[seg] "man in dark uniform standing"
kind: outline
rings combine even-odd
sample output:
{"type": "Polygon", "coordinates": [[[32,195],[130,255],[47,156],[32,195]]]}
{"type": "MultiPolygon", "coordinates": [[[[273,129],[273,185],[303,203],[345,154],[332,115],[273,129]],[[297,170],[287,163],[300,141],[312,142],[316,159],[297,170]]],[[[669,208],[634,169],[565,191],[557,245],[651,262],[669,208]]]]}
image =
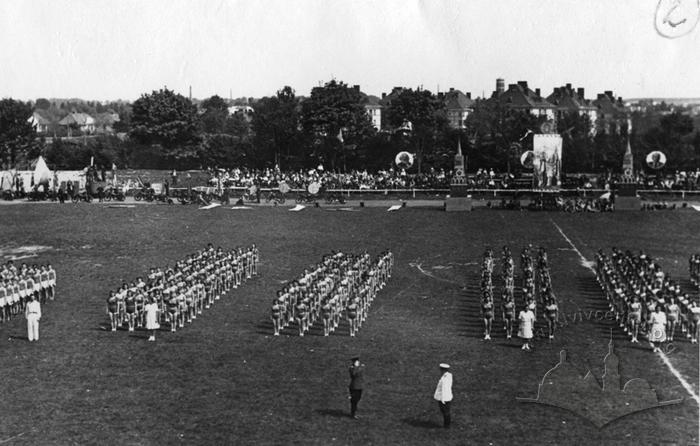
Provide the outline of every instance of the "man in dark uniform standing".
{"type": "Polygon", "coordinates": [[[349,368],[349,372],[351,380],[349,386],[349,390],[351,406],[351,417],[355,419],[358,418],[356,414],[358,404],[361,398],[364,384],[364,375],[365,365],[360,362],[359,356],[356,356],[351,359],[352,364],[349,368]]]}

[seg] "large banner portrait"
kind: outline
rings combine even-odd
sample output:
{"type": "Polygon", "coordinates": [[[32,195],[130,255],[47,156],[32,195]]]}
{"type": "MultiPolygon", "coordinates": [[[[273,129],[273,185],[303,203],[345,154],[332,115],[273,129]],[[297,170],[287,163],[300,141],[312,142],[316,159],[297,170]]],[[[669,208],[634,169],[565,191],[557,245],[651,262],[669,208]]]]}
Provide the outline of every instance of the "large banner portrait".
{"type": "Polygon", "coordinates": [[[548,134],[535,134],[533,144],[533,173],[535,181],[535,187],[542,188],[560,187],[561,162],[562,150],[562,138],[560,135],[548,134]]]}

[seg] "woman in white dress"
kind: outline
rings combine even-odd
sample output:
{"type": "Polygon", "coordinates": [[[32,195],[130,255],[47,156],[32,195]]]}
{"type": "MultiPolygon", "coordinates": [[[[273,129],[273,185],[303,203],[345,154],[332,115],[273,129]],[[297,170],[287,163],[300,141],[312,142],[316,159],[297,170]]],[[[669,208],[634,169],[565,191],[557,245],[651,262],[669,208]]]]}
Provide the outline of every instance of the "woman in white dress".
{"type": "Polygon", "coordinates": [[[146,323],[146,329],[150,331],[148,341],[155,341],[155,331],[160,328],[158,321],[158,315],[159,309],[158,305],[153,297],[150,297],[147,303],[144,308],[146,323]]]}
{"type": "Polygon", "coordinates": [[[662,343],[666,341],[666,331],[667,319],[666,314],[662,311],[662,307],[659,303],[655,309],[656,311],[652,313],[649,320],[651,325],[651,329],[649,337],[649,340],[654,352],[659,352],[660,350],[657,344],[662,343]]]}
{"type": "Polygon", "coordinates": [[[534,314],[530,308],[526,306],[526,309],[520,311],[519,316],[519,326],[518,337],[522,338],[525,341],[521,349],[529,351],[530,349],[530,341],[533,337],[533,328],[535,320],[534,314]]]}

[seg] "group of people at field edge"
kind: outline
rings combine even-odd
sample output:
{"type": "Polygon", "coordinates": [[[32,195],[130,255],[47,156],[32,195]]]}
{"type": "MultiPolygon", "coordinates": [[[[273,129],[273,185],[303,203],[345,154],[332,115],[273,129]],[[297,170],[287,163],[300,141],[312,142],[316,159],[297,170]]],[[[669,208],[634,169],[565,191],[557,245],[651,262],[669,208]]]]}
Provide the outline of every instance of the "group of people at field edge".
{"type": "Polygon", "coordinates": [[[39,321],[41,317],[41,304],[45,303],[47,299],[53,300],[55,296],[56,273],[51,264],[39,265],[35,264],[29,265],[23,262],[18,269],[12,260],[10,260],[0,268],[0,322],[4,322],[23,314],[28,321],[28,341],[35,341],[39,339],[39,321]]]}
{"type": "Polygon", "coordinates": [[[430,169],[419,174],[409,174],[400,169],[381,170],[375,173],[371,173],[366,170],[353,170],[346,172],[328,171],[321,166],[308,170],[281,170],[277,168],[269,168],[260,170],[243,168],[223,169],[218,168],[209,170],[210,178],[208,182],[211,187],[249,187],[253,185],[265,188],[277,188],[281,183],[285,183],[294,189],[305,188],[312,183],[318,183],[326,188],[335,189],[375,190],[380,189],[431,188],[448,188],[451,180],[451,172],[441,169],[430,169]]]}
{"type": "MultiPolygon", "coordinates": [[[[668,341],[674,341],[678,331],[690,339],[692,343],[697,343],[700,329],[700,304],[697,298],[692,300],[687,293],[682,293],[680,285],[664,273],[660,265],[642,251],[637,256],[628,251],[623,252],[616,248],[612,248],[612,252],[609,256],[601,250],[596,254],[596,271],[597,279],[620,326],[631,338],[631,342],[638,343],[640,333],[646,336],[654,351],[659,351],[659,345],[668,341]]],[[[700,268],[700,255],[695,254],[689,259],[691,280],[697,285],[700,268]]]]}
{"type": "Polygon", "coordinates": [[[155,341],[155,331],[160,328],[160,323],[167,323],[173,332],[191,322],[200,314],[230,290],[257,275],[259,258],[259,252],[255,244],[245,249],[240,247],[227,251],[209,244],[206,248],[188,256],[171,267],[151,267],[145,281],[142,276],[129,283],[124,283],[115,291],[110,291],[107,301],[107,313],[110,319],[111,330],[115,331],[126,324],[129,332],[144,326],[150,331],[149,340],[155,341]]]}
{"type": "Polygon", "coordinates": [[[328,336],[337,329],[344,314],[348,321],[350,337],[354,337],[367,317],[369,309],[378,291],[382,289],[391,276],[394,259],[391,251],[384,251],[373,260],[367,252],[357,255],[336,252],[323,256],[322,261],[306,270],[298,277],[278,291],[271,308],[274,336],[279,336],[281,330],[296,322],[300,337],[305,335],[319,319],[323,324],[324,336],[328,336]]]}
{"type": "MultiPolygon", "coordinates": [[[[558,304],[553,291],[546,250],[540,246],[536,261],[532,258],[529,247],[525,247],[521,254],[521,264],[522,281],[520,290],[522,310],[518,313],[515,298],[515,263],[509,247],[504,245],[502,252],[501,267],[502,286],[500,290],[501,302],[501,313],[506,339],[511,339],[517,312],[518,336],[524,340],[522,350],[531,350],[531,343],[539,307],[544,315],[547,323],[549,339],[553,340],[558,316],[558,304]]],[[[484,340],[491,340],[491,334],[496,308],[494,297],[493,276],[496,262],[491,248],[487,248],[482,259],[480,286],[481,304],[481,314],[484,324],[484,340]]]]}

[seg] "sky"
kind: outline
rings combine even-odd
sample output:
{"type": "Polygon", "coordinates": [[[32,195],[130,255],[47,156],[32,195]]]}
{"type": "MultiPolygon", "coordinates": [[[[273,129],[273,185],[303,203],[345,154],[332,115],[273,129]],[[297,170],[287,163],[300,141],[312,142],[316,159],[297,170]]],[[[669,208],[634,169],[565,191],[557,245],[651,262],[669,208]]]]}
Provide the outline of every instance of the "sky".
{"type": "MultiPolygon", "coordinates": [[[[300,95],[308,95],[312,87],[333,79],[360,86],[364,92],[378,96],[396,86],[421,87],[436,92],[453,87],[477,96],[492,94],[497,76],[505,79],[506,84],[524,80],[548,95],[553,88],[568,83],[585,88],[587,98],[608,89],[623,97],[700,97],[700,25],[680,38],[670,39],[659,34],[654,24],[658,4],[676,0],[386,0],[109,0],[21,0],[0,2],[0,96],[26,100],[42,97],[132,100],[165,86],[186,96],[191,85],[193,97],[259,97],[271,95],[288,84],[300,95]]],[[[680,0],[693,7],[698,0],[680,0]]]]}

